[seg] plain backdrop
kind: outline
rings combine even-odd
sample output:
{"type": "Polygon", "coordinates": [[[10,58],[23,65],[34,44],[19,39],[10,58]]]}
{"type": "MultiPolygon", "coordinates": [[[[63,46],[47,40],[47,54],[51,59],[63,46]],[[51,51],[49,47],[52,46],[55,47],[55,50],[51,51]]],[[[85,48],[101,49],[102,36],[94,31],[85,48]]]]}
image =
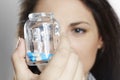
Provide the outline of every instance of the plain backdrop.
{"type": "MultiPolygon", "coordinates": [[[[11,61],[11,57],[13,50],[14,52],[16,41],[17,41],[16,37],[17,29],[18,18],[19,6],[19,1],[21,0],[0,0],[0,80],[14,80],[12,79],[13,77],[13,69],[11,61]]],[[[119,18],[120,16],[120,1],[118,0],[109,0],[113,7],[118,14],[119,18]]]]}

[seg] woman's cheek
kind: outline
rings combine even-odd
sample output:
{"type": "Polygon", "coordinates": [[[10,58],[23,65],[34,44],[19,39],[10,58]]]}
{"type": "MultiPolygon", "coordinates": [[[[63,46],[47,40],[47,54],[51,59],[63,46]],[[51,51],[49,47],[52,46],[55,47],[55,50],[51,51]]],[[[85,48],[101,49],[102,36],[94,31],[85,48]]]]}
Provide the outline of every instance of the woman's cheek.
{"type": "Polygon", "coordinates": [[[71,45],[74,50],[79,57],[81,62],[82,62],[85,74],[87,74],[89,72],[95,61],[96,56],[97,52],[97,48],[96,41],[92,40],[94,41],[90,40],[85,41],[87,40],[77,40],[73,39],[75,40],[71,40],[71,45]]]}

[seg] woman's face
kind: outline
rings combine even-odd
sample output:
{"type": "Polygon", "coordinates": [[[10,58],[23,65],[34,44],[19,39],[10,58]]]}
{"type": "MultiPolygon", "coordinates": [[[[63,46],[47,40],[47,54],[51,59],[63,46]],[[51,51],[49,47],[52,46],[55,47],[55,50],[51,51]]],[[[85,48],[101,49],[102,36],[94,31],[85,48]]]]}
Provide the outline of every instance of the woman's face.
{"type": "Polygon", "coordinates": [[[96,56],[97,52],[98,49],[101,48],[102,44],[102,41],[100,36],[99,35],[97,26],[93,17],[90,10],[79,0],[39,0],[39,1],[36,6],[34,10],[34,12],[53,12],[56,18],[60,24],[61,28],[61,34],[66,34],[68,37],[70,41],[72,47],[78,56],[79,56],[84,68],[84,73],[87,74],[89,72],[95,61],[96,56]]]}

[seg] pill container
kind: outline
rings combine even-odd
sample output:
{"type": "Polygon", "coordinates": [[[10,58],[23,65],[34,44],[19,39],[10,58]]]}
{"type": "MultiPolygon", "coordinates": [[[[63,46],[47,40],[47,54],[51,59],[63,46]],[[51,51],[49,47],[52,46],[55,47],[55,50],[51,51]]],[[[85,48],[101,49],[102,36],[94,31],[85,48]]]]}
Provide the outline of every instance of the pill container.
{"type": "Polygon", "coordinates": [[[42,12],[38,13],[30,13],[28,16],[28,20],[25,22],[24,27],[24,35],[26,50],[26,61],[28,65],[33,66],[37,64],[44,65],[42,64],[47,64],[54,54],[57,48],[59,43],[60,31],[60,27],[58,22],[55,18],[53,13],[49,12],[45,13],[47,12],[42,12]]]}

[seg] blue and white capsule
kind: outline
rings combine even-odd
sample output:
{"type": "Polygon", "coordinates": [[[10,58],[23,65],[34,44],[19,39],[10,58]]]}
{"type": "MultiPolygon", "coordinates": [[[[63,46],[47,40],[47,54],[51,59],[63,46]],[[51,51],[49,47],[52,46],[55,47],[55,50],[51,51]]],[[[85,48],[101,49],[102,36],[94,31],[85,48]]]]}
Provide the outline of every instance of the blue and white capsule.
{"type": "Polygon", "coordinates": [[[29,61],[30,61],[34,63],[40,61],[49,61],[53,55],[52,53],[51,55],[51,53],[46,56],[46,54],[45,53],[41,53],[31,52],[27,52],[27,57],[28,55],[29,61]]]}

